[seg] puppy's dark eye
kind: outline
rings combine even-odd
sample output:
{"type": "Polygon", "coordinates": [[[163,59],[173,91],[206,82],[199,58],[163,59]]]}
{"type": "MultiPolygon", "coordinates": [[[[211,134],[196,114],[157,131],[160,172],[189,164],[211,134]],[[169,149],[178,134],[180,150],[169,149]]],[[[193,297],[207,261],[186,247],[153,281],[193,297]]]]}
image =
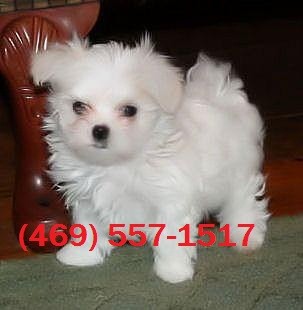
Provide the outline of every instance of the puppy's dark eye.
{"type": "Polygon", "coordinates": [[[88,107],[88,105],[82,102],[78,101],[77,101],[73,103],[73,110],[77,115],[81,115],[87,111],[88,107]]]}
{"type": "Polygon", "coordinates": [[[52,91],[53,90],[52,86],[50,82],[44,82],[39,86],[42,88],[47,91],[52,91]]]}
{"type": "Polygon", "coordinates": [[[135,116],[137,112],[137,108],[134,106],[130,105],[126,105],[121,108],[121,112],[122,116],[127,117],[131,117],[135,116]]]}

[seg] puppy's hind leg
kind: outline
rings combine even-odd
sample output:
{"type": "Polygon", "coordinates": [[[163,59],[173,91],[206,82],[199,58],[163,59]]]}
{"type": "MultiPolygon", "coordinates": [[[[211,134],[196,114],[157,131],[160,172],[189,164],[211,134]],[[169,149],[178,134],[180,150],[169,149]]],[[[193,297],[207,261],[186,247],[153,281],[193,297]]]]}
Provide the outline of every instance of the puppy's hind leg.
{"type": "Polygon", "coordinates": [[[89,211],[89,206],[87,201],[81,201],[73,210],[73,224],[81,224],[85,231],[81,230],[81,228],[75,228],[74,233],[80,236],[81,234],[81,238],[72,238],[71,239],[70,242],[57,252],[56,257],[60,262],[67,265],[80,266],[89,266],[103,263],[105,256],[109,255],[113,247],[108,243],[108,236],[105,235],[101,229],[100,225],[96,219],[96,216],[89,211]],[[85,237],[85,242],[81,245],[73,245],[71,241],[78,243],[82,240],[80,239],[85,237]],[[95,240],[97,243],[94,249],[91,248],[95,240]],[[95,228],[96,234],[92,233],[95,228]],[[92,228],[90,224],[93,226],[92,228]],[[93,239],[97,238],[97,240],[93,239]]]}
{"type": "Polygon", "coordinates": [[[260,173],[250,178],[248,183],[236,188],[227,204],[223,207],[218,217],[221,227],[228,223],[230,230],[230,237],[231,241],[236,243],[236,249],[241,252],[250,252],[257,249],[262,246],[267,228],[267,221],[270,215],[267,210],[268,199],[264,198],[265,184],[264,178],[260,173]],[[249,235],[248,232],[249,226],[243,227],[239,227],[239,224],[253,224],[253,227],[249,235]],[[247,245],[243,244],[245,235],[248,236],[247,245]]]}

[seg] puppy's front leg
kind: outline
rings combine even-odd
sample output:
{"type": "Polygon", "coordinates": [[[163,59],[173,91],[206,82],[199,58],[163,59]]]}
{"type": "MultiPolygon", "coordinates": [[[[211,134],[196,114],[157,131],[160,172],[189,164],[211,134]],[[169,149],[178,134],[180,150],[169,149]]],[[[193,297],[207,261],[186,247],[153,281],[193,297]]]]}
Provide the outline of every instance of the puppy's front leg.
{"type": "MultiPolygon", "coordinates": [[[[172,283],[176,283],[192,279],[194,272],[194,261],[197,255],[196,250],[196,246],[186,246],[178,245],[178,243],[184,243],[185,239],[184,231],[183,233],[178,230],[186,224],[193,230],[193,226],[190,222],[185,220],[173,222],[172,217],[166,221],[162,219],[161,223],[165,224],[165,227],[160,237],[158,245],[154,245],[156,231],[155,227],[153,232],[151,229],[151,242],[153,246],[154,254],[154,269],[156,274],[165,281],[172,283]]],[[[195,243],[195,236],[192,231],[190,235],[190,242],[195,243]]]]}
{"type": "MultiPolygon", "coordinates": [[[[78,266],[87,266],[99,264],[102,264],[106,255],[109,255],[113,247],[107,242],[108,238],[103,232],[96,218],[91,210],[91,206],[89,206],[89,202],[85,201],[81,201],[72,209],[73,215],[73,223],[80,224],[84,226],[86,230],[86,240],[84,244],[80,246],[75,246],[70,242],[57,252],[56,256],[59,261],[64,264],[78,266]],[[94,249],[90,252],[90,247],[91,247],[95,238],[93,234],[92,229],[89,224],[93,225],[97,232],[97,244],[94,249]]],[[[77,229],[76,227],[75,232],[78,235],[77,229]]],[[[80,240],[73,239],[77,242],[80,240]]]]}

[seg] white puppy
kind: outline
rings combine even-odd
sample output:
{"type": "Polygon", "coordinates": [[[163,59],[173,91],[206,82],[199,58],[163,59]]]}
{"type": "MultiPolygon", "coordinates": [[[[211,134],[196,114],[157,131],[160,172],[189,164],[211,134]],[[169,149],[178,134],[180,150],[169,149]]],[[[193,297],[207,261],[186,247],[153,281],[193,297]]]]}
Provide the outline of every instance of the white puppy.
{"type": "Polygon", "coordinates": [[[154,246],[154,270],[159,277],[166,281],[174,283],[193,278],[193,265],[196,258],[196,246],[178,246],[178,242],[184,241],[184,232],[178,230],[187,223],[191,228],[190,241],[195,241],[197,233],[196,225],[209,213],[215,214],[221,225],[230,224],[231,241],[236,242],[239,250],[254,250],[262,245],[266,229],[267,215],[267,200],[263,198],[265,182],[261,172],[263,157],[263,125],[257,109],[249,103],[240,79],[231,74],[231,65],[212,60],[201,54],[184,81],[180,70],[172,65],[167,58],[155,52],[148,38],[144,39],[134,47],[125,46],[114,42],[89,47],[86,43],[76,39],[65,45],[57,44],[33,57],[31,73],[36,84],[48,82],[52,85],[45,125],[51,155],[49,161],[53,180],[64,194],[67,205],[72,208],[73,222],[83,224],[87,229],[88,236],[85,244],[77,247],[69,243],[57,253],[58,260],[66,264],[79,266],[101,264],[114,247],[108,243],[109,224],[118,223],[127,224],[121,230],[128,235],[129,224],[144,223],[147,227],[139,229],[146,234],[151,245],[157,229],[148,228],[148,224],[165,224],[158,246],[154,246]],[[248,247],[241,246],[245,230],[236,226],[244,222],[256,225],[249,237],[248,247]],[[98,232],[98,245],[93,251],[89,251],[93,236],[89,224],[93,224],[98,232]],[[169,240],[165,236],[176,236],[176,240],[169,240]]]}

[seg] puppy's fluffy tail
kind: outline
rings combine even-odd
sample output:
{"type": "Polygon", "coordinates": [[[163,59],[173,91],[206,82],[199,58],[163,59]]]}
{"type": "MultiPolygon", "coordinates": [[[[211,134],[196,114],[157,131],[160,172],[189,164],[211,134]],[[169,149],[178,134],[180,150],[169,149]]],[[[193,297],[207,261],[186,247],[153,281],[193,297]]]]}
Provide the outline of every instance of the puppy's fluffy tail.
{"type": "Polygon", "coordinates": [[[255,141],[262,146],[264,131],[263,122],[257,109],[253,104],[250,104],[246,94],[243,89],[243,84],[242,80],[233,74],[231,64],[221,62],[211,59],[201,52],[195,65],[187,73],[185,89],[185,102],[184,106],[195,115],[200,115],[195,108],[200,105],[209,106],[224,111],[224,115],[228,115],[233,118],[233,122],[240,121],[243,130],[246,128],[255,141]]]}
{"type": "Polygon", "coordinates": [[[243,86],[243,83],[241,79],[232,74],[232,67],[230,63],[225,63],[214,60],[202,53],[200,53],[195,65],[189,69],[186,79],[186,96],[191,99],[203,101],[204,104],[229,104],[230,101],[235,102],[241,99],[247,100],[245,92],[242,90],[243,86]]]}

